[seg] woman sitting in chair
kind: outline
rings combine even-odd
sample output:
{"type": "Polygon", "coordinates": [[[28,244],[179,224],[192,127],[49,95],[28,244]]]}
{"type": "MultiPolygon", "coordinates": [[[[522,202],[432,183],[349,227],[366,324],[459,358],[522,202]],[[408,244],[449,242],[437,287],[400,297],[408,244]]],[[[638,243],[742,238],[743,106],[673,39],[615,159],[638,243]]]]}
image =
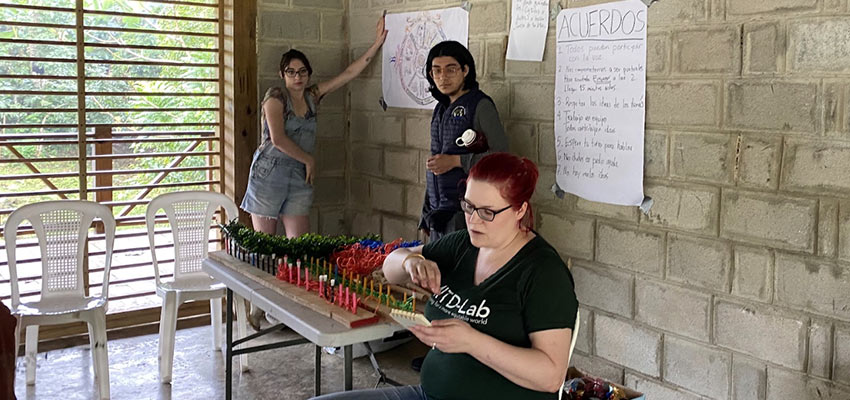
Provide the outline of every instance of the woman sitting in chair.
{"type": "Polygon", "coordinates": [[[421,371],[421,385],[331,394],[319,399],[557,399],[568,368],[571,336],[578,308],[572,276],[555,249],[533,230],[533,214],[529,202],[539,176],[534,162],[506,153],[497,153],[484,157],[470,170],[461,207],[465,214],[467,229],[452,233],[424,246],[395,250],[385,260],[383,270],[387,279],[394,284],[412,282],[434,293],[424,311],[432,326],[411,326],[411,332],[433,349],[426,356],[421,371]]]}

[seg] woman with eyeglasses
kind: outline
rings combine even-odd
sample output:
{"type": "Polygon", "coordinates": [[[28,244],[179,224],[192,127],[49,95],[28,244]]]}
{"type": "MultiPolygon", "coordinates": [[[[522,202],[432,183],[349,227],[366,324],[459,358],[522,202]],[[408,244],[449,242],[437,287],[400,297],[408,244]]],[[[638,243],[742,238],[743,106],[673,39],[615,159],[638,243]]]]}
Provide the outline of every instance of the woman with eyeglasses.
{"type": "Polygon", "coordinates": [[[458,184],[465,178],[473,165],[484,156],[493,152],[508,151],[508,142],[493,100],[480,90],[476,77],[475,61],[467,48],[455,41],[444,41],[434,46],[430,51],[426,60],[425,73],[431,94],[437,101],[431,120],[431,155],[426,162],[426,192],[419,227],[433,240],[464,227],[464,220],[458,199],[458,184]],[[483,135],[489,148],[485,151],[473,151],[458,140],[470,128],[478,135],[483,135]]]}
{"type": "Polygon", "coordinates": [[[414,283],[433,293],[425,308],[425,314],[432,326],[414,326],[409,329],[419,340],[431,347],[422,366],[420,385],[343,393],[325,396],[320,399],[386,399],[409,400],[444,399],[497,399],[556,400],[567,371],[572,330],[575,323],[578,307],[572,276],[556,250],[533,230],[533,214],[530,202],[538,177],[538,170],[532,161],[506,153],[495,153],[482,158],[470,171],[461,203],[467,227],[423,246],[397,249],[386,258],[383,267],[384,276],[393,284],[414,283]]]}
{"type": "Polygon", "coordinates": [[[305,54],[297,50],[290,50],[282,55],[279,74],[284,81],[283,87],[272,87],[266,93],[262,102],[262,143],[254,154],[247,189],[241,207],[252,215],[252,222],[255,230],[271,234],[275,233],[278,218],[282,220],[288,238],[305,234],[309,228],[309,214],[313,197],[313,182],[316,170],[314,151],[317,124],[316,119],[317,107],[324,96],[340,88],[360,74],[374,57],[384,42],[386,34],[383,15],[377,22],[375,40],[365,53],[338,75],[327,81],[312,83],[310,79],[313,71],[305,54]]]}

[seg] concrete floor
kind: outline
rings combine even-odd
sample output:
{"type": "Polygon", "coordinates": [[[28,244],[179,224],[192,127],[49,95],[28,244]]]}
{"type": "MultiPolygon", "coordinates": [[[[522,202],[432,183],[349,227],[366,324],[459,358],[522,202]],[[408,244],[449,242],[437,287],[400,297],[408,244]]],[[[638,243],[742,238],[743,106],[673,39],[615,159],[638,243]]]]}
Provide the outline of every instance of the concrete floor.
{"type": "MultiPolygon", "coordinates": [[[[157,348],[157,335],[147,335],[109,341],[109,362],[111,399],[223,399],[225,387],[223,353],[211,351],[211,334],[209,326],[177,330],[172,384],[160,384],[158,377],[157,348]]],[[[249,354],[250,371],[234,376],[234,399],[308,399],[314,394],[314,348],[310,343],[286,348],[249,354]]],[[[35,386],[26,386],[23,357],[18,357],[15,388],[18,399],[95,399],[98,391],[93,381],[91,357],[88,345],[39,353],[37,363],[37,377],[35,386]]],[[[388,377],[405,384],[417,384],[420,376],[409,367],[411,358],[425,354],[428,348],[415,339],[390,350],[377,354],[378,361],[388,377]]],[[[340,351],[338,355],[322,354],[322,393],[341,391],[343,386],[343,362],[340,351]]],[[[373,387],[378,378],[366,356],[354,360],[353,376],[355,389],[373,387]]],[[[287,329],[253,341],[249,345],[261,344],[298,337],[287,329]]],[[[238,361],[234,358],[234,370],[238,371],[238,361]]]]}

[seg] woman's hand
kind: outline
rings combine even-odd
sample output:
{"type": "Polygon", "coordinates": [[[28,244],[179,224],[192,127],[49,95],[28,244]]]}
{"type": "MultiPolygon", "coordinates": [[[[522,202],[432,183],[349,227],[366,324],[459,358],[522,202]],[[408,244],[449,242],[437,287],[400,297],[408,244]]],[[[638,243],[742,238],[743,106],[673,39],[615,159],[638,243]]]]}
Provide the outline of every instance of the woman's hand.
{"type": "Polygon", "coordinates": [[[435,294],[439,294],[441,278],[439,268],[435,262],[421,257],[409,257],[404,260],[402,267],[406,273],[410,276],[411,282],[430,291],[435,294]]]}
{"type": "Polygon", "coordinates": [[[385,18],[386,12],[379,18],[376,27],[376,37],[374,45],[376,48],[381,46],[384,42],[388,33],[388,32],[385,28],[385,18]]]}
{"type": "Polygon", "coordinates": [[[307,184],[311,185],[313,184],[315,169],[315,158],[311,155],[307,153],[307,157],[304,163],[306,168],[305,181],[307,184]]]}
{"type": "Polygon", "coordinates": [[[425,344],[446,353],[470,353],[473,347],[478,342],[477,337],[482,334],[473,328],[467,323],[458,319],[453,319],[433,320],[431,327],[418,325],[409,327],[409,330],[421,341],[425,344]]]}

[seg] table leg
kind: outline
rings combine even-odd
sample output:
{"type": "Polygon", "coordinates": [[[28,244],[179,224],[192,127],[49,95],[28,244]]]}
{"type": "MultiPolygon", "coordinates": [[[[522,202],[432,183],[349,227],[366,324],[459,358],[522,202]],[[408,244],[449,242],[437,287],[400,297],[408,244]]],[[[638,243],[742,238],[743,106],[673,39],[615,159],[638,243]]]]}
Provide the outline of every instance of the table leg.
{"type": "Polygon", "coordinates": [[[352,369],[352,345],[345,345],[344,348],[344,390],[348,391],[352,390],[353,386],[352,369]]]}
{"type": "Polygon", "coordinates": [[[232,327],[233,317],[233,292],[229,287],[226,291],[226,352],[225,356],[226,360],[225,400],[232,400],[232,360],[233,356],[232,352],[233,338],[233,331],[232,327]]]}
{"type": "Polygon", "coordinates": [[[319,346],[315,346],[315,387],[314,391],[316,398],[321,394],[321,354],[322,348],[319,346]]]}

